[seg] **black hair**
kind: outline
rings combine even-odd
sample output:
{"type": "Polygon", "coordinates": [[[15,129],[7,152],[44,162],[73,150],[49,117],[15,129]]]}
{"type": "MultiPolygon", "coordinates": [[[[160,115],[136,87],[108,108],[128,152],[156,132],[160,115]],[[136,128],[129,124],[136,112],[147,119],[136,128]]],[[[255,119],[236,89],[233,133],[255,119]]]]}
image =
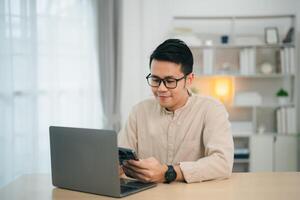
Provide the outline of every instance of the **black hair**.
{"type": "Polygon", "coordinates": [[[149,65],[151,69],[151,66],[152,60],[167,61],[172,62],[177,64],[181,64],[181,71],[186,75],[190,74],[193,70],[193,56],[191,51],[187,45],[186,44],[186,43],[181,40],[177,39],[168,39],[159,45],[153,52],[150,57],[150,60],[149,65]]]}

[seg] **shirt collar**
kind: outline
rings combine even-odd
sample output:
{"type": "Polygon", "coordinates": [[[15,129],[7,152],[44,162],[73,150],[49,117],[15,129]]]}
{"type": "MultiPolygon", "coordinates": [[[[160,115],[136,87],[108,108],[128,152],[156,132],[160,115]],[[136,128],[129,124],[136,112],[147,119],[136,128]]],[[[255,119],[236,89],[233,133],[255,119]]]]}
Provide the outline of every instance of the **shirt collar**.
{"type": "Polygon", "coordinates": [[[186,108],[190,105],[192,97],[191,99],[192,95],[193,97],[192,93],[192,91],[191,93],[188,89],[187,91],[189,96],[186,103],[181,107],[174,111],[170,111],[168,110],[164,107],[160,106],[161,110],[161,112],[162,114],[173,115],[173,116],[176,115],[186,108]]]}

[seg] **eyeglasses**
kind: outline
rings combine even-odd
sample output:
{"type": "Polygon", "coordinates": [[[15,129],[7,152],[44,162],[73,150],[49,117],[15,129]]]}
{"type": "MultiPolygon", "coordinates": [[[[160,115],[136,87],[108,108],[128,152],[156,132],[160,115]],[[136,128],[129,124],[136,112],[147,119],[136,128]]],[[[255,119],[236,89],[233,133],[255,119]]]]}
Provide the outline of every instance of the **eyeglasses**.
{"type": "Polygon", "coordinates": [[[171,89],[175,89],[177,87],[177,83],[181,80],[186,78],[186,75],[185,75],[181,78],[177,79],[173,78],[169,78],[161,79],[159,77],[153,76],[152,77],[151,73],[147,75],[146,78],[149,86],[154,87],[159,87],[161,83],[162,82],[163,82],[166,88],[171,89]]]}

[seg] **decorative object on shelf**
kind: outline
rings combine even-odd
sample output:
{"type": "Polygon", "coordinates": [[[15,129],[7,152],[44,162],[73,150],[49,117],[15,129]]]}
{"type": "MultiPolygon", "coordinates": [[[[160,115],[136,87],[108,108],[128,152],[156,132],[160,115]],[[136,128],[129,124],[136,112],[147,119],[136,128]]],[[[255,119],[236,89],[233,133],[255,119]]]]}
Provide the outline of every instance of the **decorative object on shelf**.
{"type": "Polygon", "coordinates": [[[226,74],[229,73],[232,66],[232,64],[228,62],[224,62],[221,66],[220,71],[220,73],[226,74]]]}
{"type": "Polygon", "coordinates": [[[286,36],[283,40],[282,42],[285,43],[292,43],[294,40],[294,29],[295,28],[291,27],[288,32],[286,36]]]}
{"type": "Polygon", "coordinates": [[[229,42],[229,36],[227,35],[222,35],[221,38],[221,43],[224,44],[228,44],[229,42]]]}
{"type": "Polygon", "coordinates": [[[262,124],[259,125],[257,131],[258,129],[258,134],[264,134],[265,133],[265,129],[266,129],[264,125],[262,124]]]}
{"type": "Polygon", "coordinates": [[[213,44],[213,40],[206,40],[205,43],[206,46],[212,46],[213,44]]]}
{"type": "Polygon", "coordinates": [[[257,92],[238,92],[240,93],[236,93],[234,103],[235,106],[258,106],[262,104],[262,99],[261,95],[257,92]]]}
{"type": "Polygon", "coordinates": [[[279,105],[287,105],[289,103],[289,99],[288,92],[282,88],[276,93],[276,97],[277,95],[279,105]]]}
{"type": "Polygon", "coordinates": [[[260,69],[261,73],[267,75],[272,73],[274,68],[274,67],[271,63],[267,62],[266,62],[262,64],[261,63],[260,69]]]}
{"type": "Polygon", "coordinates": [[[265,40],[266,44],[278,44],[279,42],[279,35],[277,27],[266,27],[265,30],[265,40]]]}

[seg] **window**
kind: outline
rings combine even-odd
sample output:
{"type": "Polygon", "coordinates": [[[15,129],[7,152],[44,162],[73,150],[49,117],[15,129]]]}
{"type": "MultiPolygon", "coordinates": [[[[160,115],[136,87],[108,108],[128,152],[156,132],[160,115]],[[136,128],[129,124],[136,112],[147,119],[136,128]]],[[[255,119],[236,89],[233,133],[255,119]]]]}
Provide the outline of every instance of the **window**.
{"type": "Polygon", "coordinates": [[[94,17],[95,13],[92,6],[92,1],[70,0],[6,0],[0,2],[0,129],[0,186],[24,173],[37,172],[50,172],[49,134],[48,129],[50,125],[55,125],[98,128],[102,127],[102,110],[100,94],[100,85],[98,67],[97,43],[95,29],[94,17]]]}

